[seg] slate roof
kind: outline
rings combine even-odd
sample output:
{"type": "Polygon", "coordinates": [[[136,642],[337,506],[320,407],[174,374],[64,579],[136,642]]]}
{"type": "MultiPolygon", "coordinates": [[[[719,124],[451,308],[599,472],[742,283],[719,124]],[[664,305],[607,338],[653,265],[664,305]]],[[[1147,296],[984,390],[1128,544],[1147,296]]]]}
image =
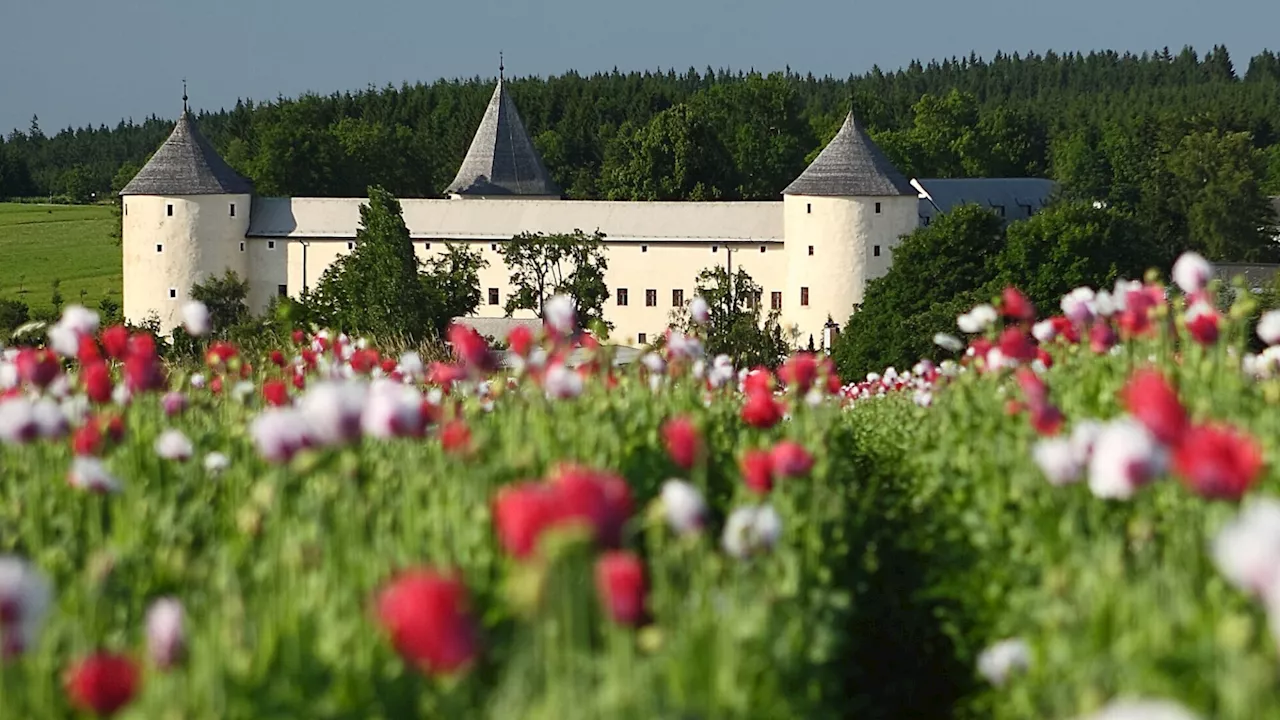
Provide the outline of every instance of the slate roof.
{"type": "Polygon", "coordinates": [[[783,191],[784,195],[833,196],[849,197],[917,195],[916,190],[872,140],[850,112],[840,130],[803,173],[783,191]]]}
{"type": "Polygon", "coordinates": [[[119,195],[172,195],[253,194],[252,183],[238,174],[224,161],[204,136],[200,134],[189,114],[184,111],[171,134],[137,175],[125,187],[119,195]]]}
{"type": "Polygon", "coordinates": [[[1276,264],[1226,263],[1213,263],[1214,275],[1228,285],[1232,283],[1235,277],[1242,276],[1247,287],[1256,292],[1268,287],[1275,282],[1277,276],[1280,272],[1280,265],[1276,264]]]}
{"type": "Polygon", "coordinates": [[[1029,217],[1049,203],[1057,186],[1052,180],[1037,178],[954,178],[950,179],[918,179],[913,182],[923,190],[920,194],[919,215],[924,223],[936,216],[949,211],[959,205],[973,203],[994,211],[1008,222],[1029,217]]]}
{"type": "Polygon", "coordinates": [[[445,193],[490,196],[512,195],[519,196],[561,196],[561,190],[551,179],[528,135],[514,103],[506,89],[505,81],[500,79],[488,105],[479,127],[456,177],[445,193]]]}

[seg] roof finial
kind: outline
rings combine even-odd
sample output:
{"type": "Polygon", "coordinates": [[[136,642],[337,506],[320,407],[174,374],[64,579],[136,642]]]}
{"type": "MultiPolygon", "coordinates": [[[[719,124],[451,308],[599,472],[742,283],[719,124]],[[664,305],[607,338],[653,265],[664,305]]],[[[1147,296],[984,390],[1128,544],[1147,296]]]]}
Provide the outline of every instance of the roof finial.
{"type": "Polygon", "coordinates": [[[183,111],[184,115],[188,113],[188,104],[187,83],[186,78],[183,78],[183,94],[182,98],[183,102],[183,111]]]}
{"type": "Polygon", "coordinates": [[[499,77],[500,81],[504,81],[504,65],[503,52],[501,51],[499,52],[500,58],[499,77]]]}

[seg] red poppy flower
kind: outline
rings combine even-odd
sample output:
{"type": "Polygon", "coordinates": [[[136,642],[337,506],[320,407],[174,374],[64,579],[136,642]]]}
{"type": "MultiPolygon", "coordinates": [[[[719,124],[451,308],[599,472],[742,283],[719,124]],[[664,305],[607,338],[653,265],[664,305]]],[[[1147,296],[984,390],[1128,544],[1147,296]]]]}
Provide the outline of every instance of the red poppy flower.
{"type": "Polygon", "coordinates": [[[1116,343],[1118,339],[1110,324],[1104,319],[1100,319],[1091,326],[1089,333],[1090,349],[1097,354],[1101,354],[1109,351],[1116,343]]]}
{"type": "Polygon", "coordinates": [[[140,675],[136,665],[129,657],[108,653],[97,653],[78,662],[69,669],[64,679],[65,689],[71,704],[77,708],[104,717],[112,716],[131,702],[139,689],[140,675]]]}
{"type": "Polygon", "coordinates": [[[272,406],[279,407],[287,405],[289,401],[288,389],[286,385],[282,380],[276,379],[272,379],[264,382],[261,389],[262,395],[266,403],[272,406]]]}
{"type": "Polygon", "coordinates": [[[459,578],[431,570],[413,570],[398,576],[380,594],[377,605],[377,616],[399,654],[422,671],[431,674],[449,674],[467,668],[479,654],[479,641],[475,623],[469,611],[467,590],[459,578]]]}
{"type": "Polygon", "coordinates": [[[463,364],[482,372],[492,371],[496,365],[495,360],[485,340],[475,329],[465,325],[453,324],[448,328],[448,340],[454,352],[463,364]]]}
{"type": "Polygon", "coordinates": [[[772,490],[773,484],[773,460],[770,452],[762,449],[749,449],[743,454],[739,464],[745,484],[752,491],[759,494],[766,494],[772,490]]]}
{"type": "Polygon", "coordinates": [[[466,422],[460,419],[452,419],[440,428],[440,437],[443,450],[448,454],[459,455],[465,455],[470,451],[472,437],[471,432],[466,422]]]}
{"type": "Polygon", "coordinates": [[[1187,414],[1175,391],[1163,375],[1152,369],[1143,369],[1135,372],[1121,393],[1123,401],[1130,414],[1136,418],[1161,442],[1167,445],[1176,445],[1187,428],[1188,422],[1187,414]]]}
{"type": "Polygon", "coordinates": [[[554,494],[550,488],[539,483],[522,483],[503,487],[498,491],[493,504],[493,515],[495,528],[499,541],[507,552],[519,559],[528,558],[535,550],[542,533],[554,519],[554,494]]]}
{"type": "Polygon", "coordinates": [[[1173,467],[1188,487],[1203,497],[1211,499],[1239,500],[1256,481],[1263,465],[1261,449],[1254,439],[1229,427],[1221,426],[1193,426],[1187,429],[1173,455],[1173,467]]]}
{"type": "Polygon", "coordinates": [[[1005,288],[1002,294],[1001,308],[1005,317],[1024,322],[1030,322],[1035,320],[1036,312],[1034,305],[1015,287],[1010,286],[1005,288]]]}
{"type": "Polygon", "coordinates": [[[24,348],[18,352],[15,362],[19,377],[23,382],[41,389],[46,387],[55,380],[61,371],[61,365],[53,352],[45,349],[38,349],[24,348]]]}
{"type": "Polygon", "coordinates": [[[805,475],[811,470],[814,463],[814,457],[801,445],[793,441],[784,440],[776,444],[770,454],[773,473],[779,478],[798,477],[805,475]]]}
{"type": "Polygon", "coordinates": [[[102,345],[108,357],[117,360],[123,359],[127,351],[129,336],[128,329],[120,325],[115,325],[104,330],[101,334],[102,345]]]}
{"type": "Polygon", "coordinates": [[[1036,348],[1030,335],[1022,329],[1014,327],[1008,327],[1000,334],[998,346],[1002,354],[1007,358],[1019,361],[1029,361],[1034,359],[1036,348]]]}
{"type": "Polygon", "coordinates": [[[100,361],[83,366],[81,373],[81,379],[84,385],[86,394],[90,400],[96,403],[108,403],[112,398],[113,385],[107,365],[103,362],[100,361]]]}
{"type": "Polygon", "coordinates": [[[523,357],[527,357],[532,348],[534,340],[533,332],[528,326],[518,325],[509,332],[507,339],[509,348],[517,355],[523,357]]]}
{"type": "Polygon", "coordinates": [[[741,416],[744,422],[753,427],[764,429],[771,428],[781,420],[783,415],[782,409],[770,392],[763,390],[748,391],[746,401],[741,411],[741,416]]]}
{"type": "Polygon", "coordinates": [[[1219,319],[1217,314],[1211,311],[1201,311],[1188,319],[1186,325],[1188,332],[1196,342],[1202,345],[1213,345],[1219,337],[1219,319]]]}
{"type": "Polygon", "coordinates": [[[688,417],[679,417],[670,420],[663,425],[661,432],[667,452],[676,465],[685,470],[691,470],[701,449],[701,439],[697,429],[688,417]]]}
{"type": "Polygon", "coordinates": [[[603,605],[609,617],[618,624],[632,626],[640,624],[645,618],[646,579],[643,565],[637,556],[629,552],[614,551],[604,553],[597,561],[595,572],[596,586],[603,605]]]}
{"type": "Polygon", "coordinates": [[[789,358],[778,371],[778,376],[789,388],[793,388],[800,394],[806,393],[813,385],[817,377],[818,363],[814,355],[807,353],[799,353],[789,358]]]}

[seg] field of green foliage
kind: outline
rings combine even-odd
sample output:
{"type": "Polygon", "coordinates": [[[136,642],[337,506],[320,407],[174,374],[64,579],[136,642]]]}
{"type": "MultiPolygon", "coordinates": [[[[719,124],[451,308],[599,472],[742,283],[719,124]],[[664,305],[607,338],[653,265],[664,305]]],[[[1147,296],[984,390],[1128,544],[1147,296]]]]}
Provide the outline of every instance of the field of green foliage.
{"type": "Polygon", "coordinates": [[[120,221],[106,205],[57,205],[0,203],[0,288],[0,299],[19,300],[27,304],[32,311],[48,311],[52,309],[53,281],[60,280],[60,291],[66,304],[78,303],[96,309],[104,297],[122,303],[121,266],[120,249],[112,234],[120,221]]]}
{"type": "MultiPolygon", "coordinates": [[[[500,368],[480,337],[453,327],[454,362],[425,365],[413,354],[388,358],[352,339],[308,331],[261,358],[212,339],[202,367],[167,367],[151,338],[99,327],[91,313],[69,308],[43,349],[8,350],[0,369],[0,591],[0,717],[249,718],[1109,718],[1280,718],[1280,676],[1269,613],[1280,606],[1280,483],[1272,463],[1280,443],[1280,313],[1257,317],[1248,295],[1206,284],[1209,266],[1193,256],[1179,262],[1172,291],[1153,281],[1071,293],[1058,308],[1032,308],[1015,290],[958,318],[956,336],[937,337],[957,358],[841,383],[823,358],[797,354],[774,371],[737,368],[705,355],[698,337],[673,334],[659,353],[623,369],[552,304],[544,333],[511,337],[512,365],[500,368]],[[564,362],[575,345],[587,360],[576,368],[564,362]]],[[[190,333],[208,333],[203,307],[187,308],[190,333]]]]}

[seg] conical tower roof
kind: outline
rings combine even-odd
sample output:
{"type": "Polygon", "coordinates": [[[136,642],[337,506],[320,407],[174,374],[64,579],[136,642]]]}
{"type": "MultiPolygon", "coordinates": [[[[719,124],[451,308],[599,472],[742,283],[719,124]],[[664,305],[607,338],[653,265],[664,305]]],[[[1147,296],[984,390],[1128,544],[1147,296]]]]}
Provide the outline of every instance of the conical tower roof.
{"type": "Polygon", "coordinates": [[[907,179],[891,162],[857,122],[851,111],[838,133],[799,177],[783,191],[784,195],[833,196],[855,197],[860,196],[894,196],[918,194],[907,179]]]}
{"type": "Polygon", "coordinates": [[[252,194],[252,183],[241,176],[226,163],[203,135],[199,133],[189,113],[184,109],[172,133],[138,174],[125,187],[119,195],[170,195],[252,194]]]}
{"type": "Polygon", "coordinates": [[[502,78],[500,78],[470,147],[455,179],[445,192],[465,195],[560,196],[561,191],[551,178],[532,143],[502,78]]]}

